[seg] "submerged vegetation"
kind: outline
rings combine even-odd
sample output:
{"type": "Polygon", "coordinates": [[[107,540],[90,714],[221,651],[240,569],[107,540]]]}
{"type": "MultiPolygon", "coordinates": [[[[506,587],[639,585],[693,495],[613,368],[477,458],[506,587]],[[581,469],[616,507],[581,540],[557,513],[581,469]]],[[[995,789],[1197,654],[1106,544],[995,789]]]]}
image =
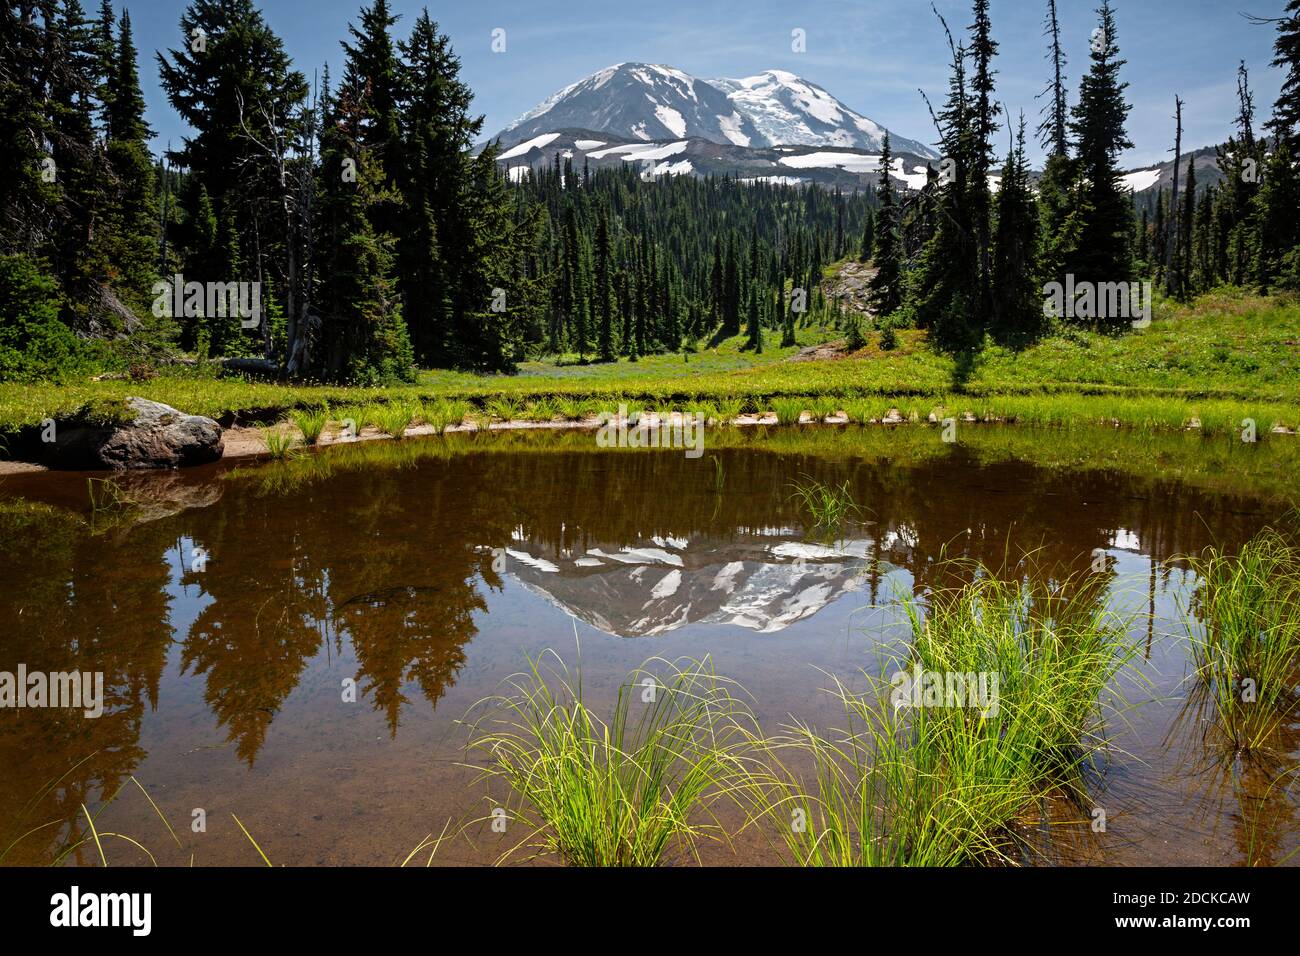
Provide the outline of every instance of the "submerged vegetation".
{"type": "Polygon", "coordinates": [[[814,524],[810,530],[833,536],[841,531],[853,516],[860,514],[860,510],[853,500],[848,480],[838,485],[828,485],[809,476],[804,476],[791,485],[792,489],[791,500],[797,501],[812,518],[814,524]]]}

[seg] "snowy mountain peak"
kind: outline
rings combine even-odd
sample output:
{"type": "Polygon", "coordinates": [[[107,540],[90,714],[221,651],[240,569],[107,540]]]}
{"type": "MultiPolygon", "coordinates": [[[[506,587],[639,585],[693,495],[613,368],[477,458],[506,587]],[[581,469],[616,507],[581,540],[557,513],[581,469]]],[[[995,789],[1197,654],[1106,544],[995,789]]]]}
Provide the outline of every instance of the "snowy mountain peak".
{"type": "Polygon", "coordinates": [[[757,137],[757,132],[745,118],[737,114],[726,94],[712,85],[666,65],[630,62],[607,67],[559,91],[522,117],[500,135],[503,143],[512,144],[555,129],[578,128],[649,141],[677,138],[697,138],[746,146],[757,137]]]}
{"type": "MultiPolygon", "coordinates": [[[[852,110],[820,86],[788,71],[768,70],[756,75],[738,79],[721,78],[708,81],[726,92],[739,111],[750,119],[770,145],[800,145],[840,147],[880,151],[886,130],[869,118],[852,110]]],[[[891,134],[892,148],[921,156],[937,156],[924,144],[891,134]]]]}
{"type": "MultiPolygon", "coordinates": [[[[852,110],[821,87],[785,70],[770,70],[742,79],[703,80],[667,65],[627,62],[604,68],[555,93],[499,134],[504,145],[512,145],[558,129],[582,129],[649,141],[690,138],[743,147],[822,146],[880,150],[885,128],[852,110]]],[[[895,149],[921,156],[937,156],[929,147],[911,140],[894,137],[895,149]]]]}

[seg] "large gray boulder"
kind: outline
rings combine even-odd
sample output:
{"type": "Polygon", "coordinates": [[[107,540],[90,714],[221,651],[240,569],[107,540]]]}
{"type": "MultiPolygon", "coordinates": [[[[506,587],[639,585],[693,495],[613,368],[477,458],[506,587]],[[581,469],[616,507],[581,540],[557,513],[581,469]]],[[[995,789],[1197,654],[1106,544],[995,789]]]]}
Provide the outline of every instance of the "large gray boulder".
{"type": "Polygon", "coordinates": [[[114,415],[82,415],[56,426],[55,439],[47,453],[47,462],[53,467],[69,469],[156,469],[182,467],[215,461],[221,457],[223,449],[222,428],[215,420],[206,417],[187,415],[168,405],[136,397],[128,397],[114,415]]]}

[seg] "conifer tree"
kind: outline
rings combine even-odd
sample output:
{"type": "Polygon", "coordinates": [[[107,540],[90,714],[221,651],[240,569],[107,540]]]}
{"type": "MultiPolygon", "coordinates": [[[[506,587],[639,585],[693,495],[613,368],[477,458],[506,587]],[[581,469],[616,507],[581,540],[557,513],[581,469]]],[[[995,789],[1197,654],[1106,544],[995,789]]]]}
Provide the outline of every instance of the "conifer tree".
{"type": "Polygon", "coordinates": [[[1038,128],[1039,142],[1047,153],[1047,159],[1038,186],[1039,205],[1042,226],[1040,252],[1037,271],[1040,282],[1064,281],[1064,265],[1076,246],[1079,221],[1075,162],[1070,157],[1069,112],[1065,80],[1066,56],[1061,45],[1061,32],[1056,0],[1049,0],[1044,34],[1049,38],[1048,60],[1051,64],[1051,78],[1042,95],[1047,97],[1043,119],[1038,128]]]}
{"type": "Polygon", "coordinates": [[[874,249],[874,227],[875,223],[873,211],[867,208],[863,217],[863,230],[860,242],[858,260],[865,263],[871,259],[874,249]]]}
{"type": "MultiPolygon", "coordinates": [[[[1093,37],[1090,68],[1081,81],[1079,102],[1074,106],[1071,129],[1078,145],[1079,176],[1083,182],[1078,192],[1080,216],[1078,236],[1065,263],[1065,271],[1074,274],[1076,280],[1100,283],[1128,282],[1132,277],[1131,198],[1121,179],[1118,158],[1124,150],[1132,147],[1125,128],[1130,107],[1123,96],[1128,84],[1120,80],[1120,71],[1126,62],[1120,58],[1114,15],[1109,0],[1103,0],[1099,13],[1099,26],[1093,37]]],[[[1109,324],[1118,324],[1122,317],[1112,316],[1109,324]]]]}
{"type": "Polygon", "coordinates": [[[596,280],[595,286],[596,302],[596,311],[599,317],[598,349],[601,362],[611,362],[615,360],[613,333],[612,294],[611,282],[612,252],[610,243],[608,213],[606,209],[602,208],[598,219],[595,254],[596,280]]]}
{"type": "Polygon", "coordinates": [[[736,246],[733,238],[728,238],[723,283],[723,320],[722,333],[723,337],[732,337],[740,334],[741,305],[741,281],[736,246]]]}
{"type": "Polygon", "coordinates": [[[871,278],[868,288],[872,308],[879,319],[883,320],[899,309],[902,304],[902,255],[899,231],[899,213],[889,172],[892,162],[891,139],[887,130],[883,140],[879,181],[876,193],[879,205],[876,217],[874,260],[876,274],[871,278]]]}
{"type": "Polygon", "coordinates": [[[1189,156],[1187,161],[1186,190],[1183,196],[1183,204],[1178,223],[1179,232],[1175,253],[1178,278],[1174,286],[1180,296],[1185,299],[1190,297],[1193,291],[1194,255],[1194,230],[1197,206],[1196,177],[1194,156],[1189,156]]]}
{"type": "Polygon", "coordinates": [[[1008,156],[1002,171],[1001,186],[997,199],[997,224],[991,280],[994,334],[1003,341],[1021,345],[1038,334],[1043,316],[1040,291],[1035,278],[1035,262],[1038,250],[1039,221],[1029,178],[1030,170],[1025,148],[1025,123],[1022,115],[1014,148],[1008,156]]]}
{"type": "Polygon", "coordinates": [[[1222,146],[1216,150],[1218,167],[1225,178],[1220,200],[1224,246],[1223,279],[1236,284],[1247,282],[1256,228],[1253,220],[1255,196],[1266,161],[1264,142],[1256,136],[1254,126],[1254,103],[1245,62],[1239,63],[1237,80],[1238,110],[1235,134],[1222,146]]]}
{"type": "Polygon", "coordinates": [[[760,306],[758,294],[758,282],[751,282],[749,291],[747,315],[747,337],[746,348],[752,350],[757,354],[762,354],[762,334],[760,318],[760,306]]]}
{"type": "Polygon", "coordinates": [[[995,72],[992,67],[992,60],[997,54],[998,45],[992,38],[992,29],[988,0],[973,0],[975,19],[970,28],[971,42],[969,53],[973,64],[971,83],[973,113],[971,131],[973,138],[968,186],[970,193],[967,202],[970,217],[974,224],[978,256],[978,285],[974,301],[976,312],[972,319],[979,328],[987,327],[991,320],[992,224],[992,202],[989,177],[993,161],[993,137],[999,127],[1000,108],[993,98],[995,72]]]}
{"type": "Polygon", "coordinates": [[[1274,113],[1267,126],[1276,138],[1274,151],[1268,156],[1259,188],[1253,198],[1253,216],[1255,227],[1253,272],[1256,285],[1265,293],[1275,288],[1300,288],[1300,252],[1296,248],[1300,233],[1297,229],[1295,210],[1300,207],[1300,178],[1295,167],[1300,150],[1300,0],[1289,0],[1283,17],[1278,20],[1273,65],[1285,72],[1280,94],[1274,106],[1274,113]]]}
{"type": "Polygon", "coordinates": [[[1275,39],[1273,66],[1285,72],[1279,96],[1275,103],[1273,116],[1268,125],[1270,130],[1279,138],[1286,139],[1293,155],[1300,153],[1300,106],[1300,0],[1288,0],[1282,17],[1277,19],[1277,35],[1275,39]]]}
{"type": "Polygon", "coordinates": [[[387,207],[395,197],[378,156],[365,145],[370,109],[366,102],[366,81],[349,57],[336,97],[326,103],[321,142],[319,245],[324,252],[318,301],[322,314],[326,374],[361,384],[387,384],[414,379],[414,354],[402,314],[394,273],[394,236],[380,231],[375,225],[376,211],[387,207]]]}
{"type": "Polygon", "coordinates": [[[1253,268],[1255,282],[1263,295],[1278,289],[1300,289],[1300,230],[1295,211],[1300,208],[1300,178],[1290,140],[1281,136],[1269,157],[1255,201],[1254,217],[1258,230],[1253,268]]]}
{"type": "Polygon", "coordinates": [[[971,187],[971,178],[981,162],[976,155],[982,148],[978,139],[979,115],[974,105],[966,70],[967,51],[954,40],[940,17],[946,35],[952,64],[948,99],[935,121],[940,136],[946,171],[935,192],[936,218],[935,233],[922,251],[915,271],[913,303],[918,326],[928,329],[936,344],[945,351],[963,353],[974,347],[985,332],[979,301],[983,293],[979,228],[974,218],[978,208],[971,198],[979,191],[971,187]]]}
{"type": "Polygon", "coordinates": [[[153,323],[148,301],[157,272],[157,253],[159,222],[154,167],[148,146],[152,132],[145,121],[145,104],[138,77],[137,56],[129,13],[124,9],[119,22],[116,50],[106,88],[108,97],[106,109],[107,161],[111,173],[106,188],[109,192],[110,256],[118,276],[117,291],[127,306],[151,328],[156,339],[166,338],[172,330],[153,323]]]}

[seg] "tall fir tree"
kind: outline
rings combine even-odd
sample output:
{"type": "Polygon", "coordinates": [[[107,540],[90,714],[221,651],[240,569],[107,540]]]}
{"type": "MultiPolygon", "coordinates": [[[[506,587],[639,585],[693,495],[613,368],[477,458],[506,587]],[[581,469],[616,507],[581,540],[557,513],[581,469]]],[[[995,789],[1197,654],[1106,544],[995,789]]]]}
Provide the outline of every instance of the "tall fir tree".
{"type": "Polygon", "coordinates": [[[979,303],[985,285],[981,265],[982,256],[972,197],[977,194],[970,181],[980,161],[976,155],[983,149],[978,138],[979,115],[972,97],[967,74],[968,51],[954,40],[940,16],[948,42],[951,64],[949,94],[943,109],[935,116],[946,168],[932,199],[936,208],[935,232],[920,254],[911,285],[913,292],[911,297],[918,326],[929,330],[934,342],[945,351],[964,354],[976,346],[984,334],[983,311],[979,303]]]}
{"type": "Polygon", "coordinates": [[[973,0],[974,21],[970,28],[971,39],[969,53],[973,66],[971,85],[973,116],[971,131],[973,138],[968,186],[970,193],[967,202],[970,217],[974,224],[978,258],[978,285],[973,301],[976,311],[972,318],[979,328],[986,328],[992,320],[992,297],[991,284],[992,262],[992,196],[989,179],[994,159],[993,137],[999,128],[1000,107],[994,99],[996,71],[991,67],[999,45],[992,39],[992,28],[988,0],[973,0]]]}
{"type": "Polygon", "coordinates": [[[1300,154],[1300,73],[1300,0],[1288,0],[1282,16],[1276,20],[1277,30],[1272,65],[1284,73],[1279,95],[1275,103],[1273,115],[1268,125],[1275,136],[1287,140],[1292,155],[1300,154]]]}
{"type": "Polygon", "coordinates": [[[858,258],[860,262],[866,262],[871,259],[874,249],[874,238],[875,218],[872,210],[868,208],[863,217],[863,228],[859,248],[858,258]]]}
{"type": "Polygon", "coordinates": [[[596,280],[595,284],[596,310],[599,317],[598,351],[601,362],[614,362],[615,356],[613,326],[611,269],[615,266],[612,260],[613,252],[610,237],[608,212],[603,206],[598,217],[595,253],[596,280]]]}
{"type": "Polygon", "coordinates": [[[873,263],[876,270],[868,285],[869,300],[878,320],[882,321],[888,318],[902,306],[903,297],[902,255],[899,210],[889,172],[892,166],[892,153],[890,136],[887,130],[883,138],[879,180],[876,191],[879,207],[876,217],[875,240],[873,263]]]}
{"type": "Polygon", "coordinates": [[[1070,154],[1069,113],[1065,71],[1067,59],[1061,43],[1061,29],[1056,0],[1049,0],[1044,31],[1049,40],[1047,58],[1051,65],[1051,77],[1042,95],[1048,98],[1038,130],[1039,142],[1048,155],[1038,185],[1038,205],[1041,221],[1041,240],[1036,272],[1040,283],[1063,281],[1065,264],[1077,246],[1080,220],[1078,214],[1078,193],[1080,186],[1076,179],[1076,166],[1070,154]]]}
{"type": "Polygon", "coordinates": [[[1040,290],[1035,276],[1039,237],[1039,221],[1030,179],[1030,171],[1025,144],[1025,123],[1022,115],[1013,150],[1008,156],[1002,171],[1001,184],[997,199],[996,229],[991,284],[993,311],[992,331],[999,340],[1013,344],[1024,344],[1036,337],[1041,330],[1043,318],[1040,290]]]}
{"type": "MultiPolygon", "coordinates": [[[[183,256],[183,270],[195,280],[209,282],[256,282],[287,291],[295,300],[290,312],[298,312],[298,252],[294,244],[293,144],[301,142],[308,88],[304,75],[295,69],[283,43],[250,0],[193,0],[180,17],[181,46],[157,55],[160,83],[174,109],[193,132],[169,157],[207,191],[223,232],[233,231],[242,266],[239,274],[197,274],[204,265],[191,255],[183,256]]],[[[240,338],[236,351],[272,350],[270,327],[266,323],[240,338]]]]}
{"type": "MultiPolygon", "coordinates": [[[[1132,147],[1125,128],[1130,107],[1125,98],[1126,83],[1120,80],[1120,72],[1126,61],[1120,58],[1116,25],[1110,0],[1103,0],[1099,13],[1099,25],[1092,38],[1090,68],[1081,81],[1079,100],[1073,111],[1071,131],[1077,143],[1081,186],[1078,193],[1080,223],[1077,236],[1064,265],[1064,271],[1074,275],[1076,282],[1111,283],[1131,281],[1133,275],[1131,195],[1123,183],[1118,164],[1120,153],[1132,147]]],[[[1117,326],[1128,321],[1127,316],[1100,317],[1099,324],[1117,326]]]]}
{"type": "Polygon", "coordinates": [[[153,322],[148,303],[153,283],[157,277],[159,217],[154,166],[147,142],[153,134],[145,119],[145,103],[139,81],[136,51],[129,12],[124,9],[119,22],[116,49],[107,86],[107,161],[111,173],[107,187],[111,193],[111,259],[120,280],[116,283],[121,298],[151,329],[156,343],[171,335],[172,330],[153,322]]]}

